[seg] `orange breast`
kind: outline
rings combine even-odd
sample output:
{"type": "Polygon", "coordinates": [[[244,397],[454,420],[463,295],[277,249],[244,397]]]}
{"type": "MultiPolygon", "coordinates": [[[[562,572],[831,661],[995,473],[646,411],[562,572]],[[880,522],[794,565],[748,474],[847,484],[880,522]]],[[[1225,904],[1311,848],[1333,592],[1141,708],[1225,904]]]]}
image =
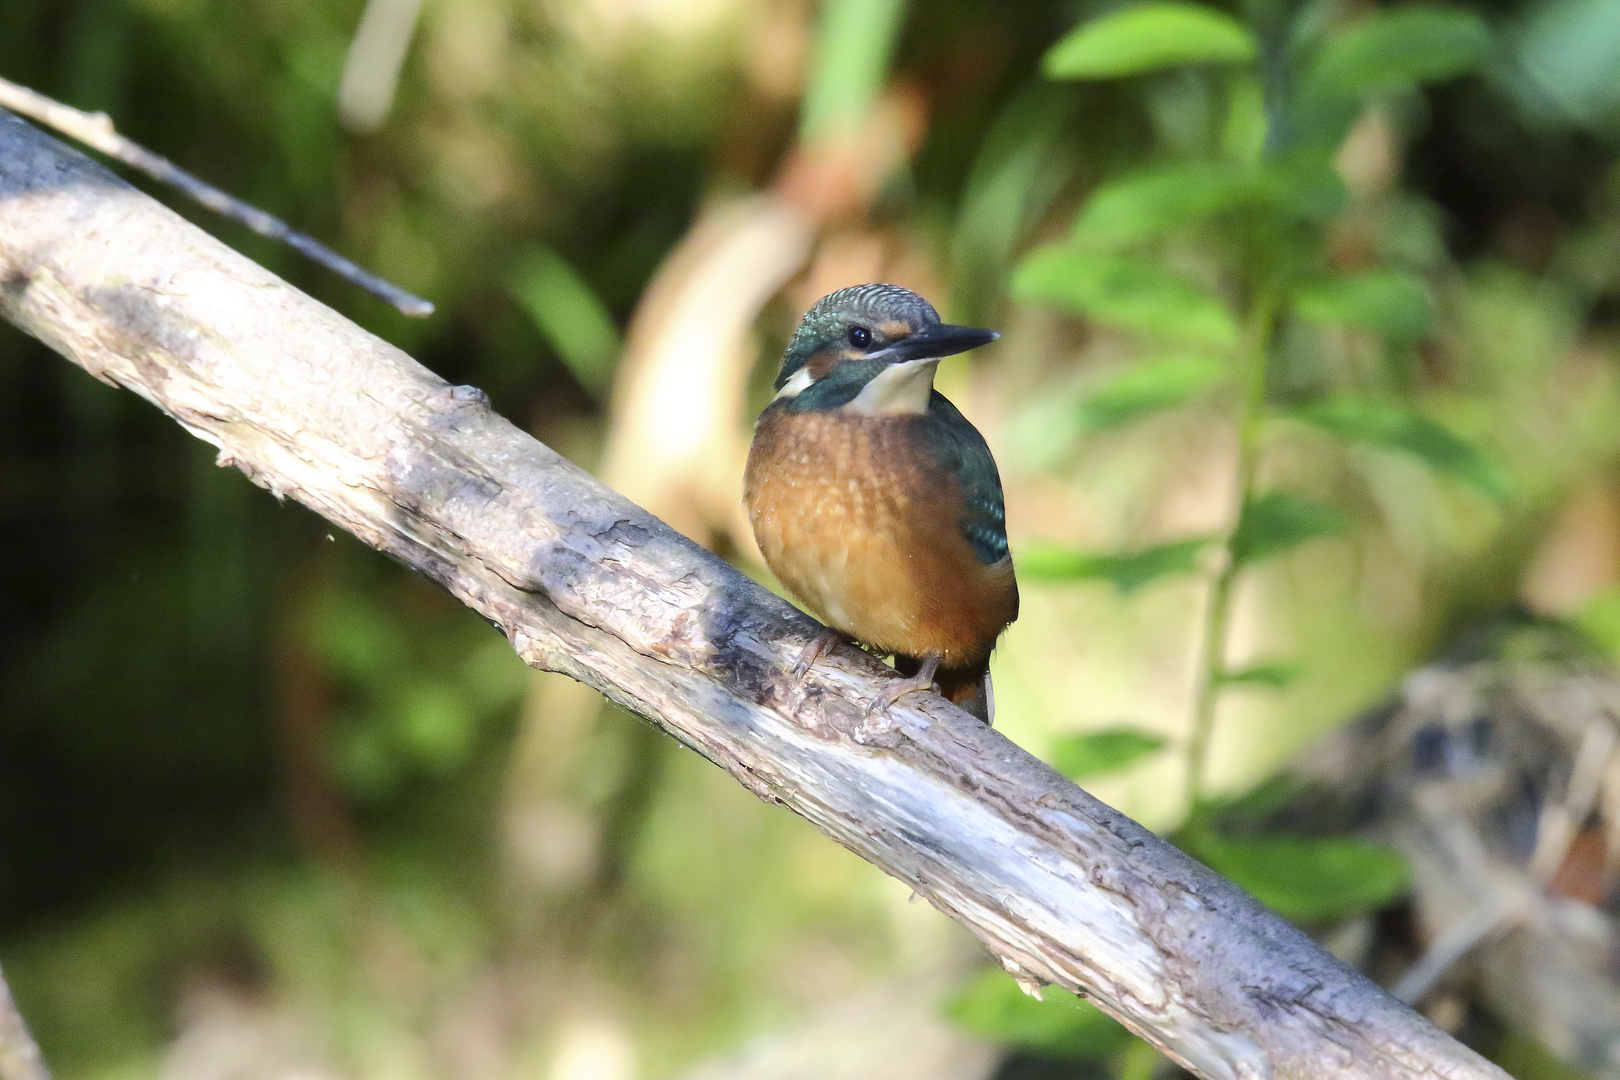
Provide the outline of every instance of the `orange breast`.
{"type": "Polygon", "coordinates": [[[830,625],[879,650],[915,656],[940,654],[947,669],[983,662],[1016,612],[1017,594],[1010,559],[988,566],[980,562],[958,528],[960,493],[957,479],[935,463],[914,426],[923,420],[909,415],[868,417],[826,412],[789,413],[773,408],[762,416],[746,469],[745,500],[761,550],[770,568],[794,595],[830,625]]]}

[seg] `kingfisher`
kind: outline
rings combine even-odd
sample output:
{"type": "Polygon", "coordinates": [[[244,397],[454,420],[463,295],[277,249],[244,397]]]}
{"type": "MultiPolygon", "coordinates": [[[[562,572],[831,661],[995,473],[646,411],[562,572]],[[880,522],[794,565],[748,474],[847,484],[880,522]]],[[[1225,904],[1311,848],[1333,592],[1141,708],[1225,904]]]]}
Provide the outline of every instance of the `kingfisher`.
{"type": "Polygon", "coordinates": [[[759,417],[746,468],[744,500],[764,560],[783,585],[829,627],[803,650],[792,670],[798,678],[839,640],[852,640],[893,659],[899,678],[870,703],[868,714],[884,710],[905,694],[932,688],[989,724],[994,716],[988,660],[1000,634],[1018,615],[1019,598],[1006,534],[1003,492],[995,463],[983,436],[932,383],[940,359],[993,342],[995,331],[942,323],[935,309],[917,293],[889,284],[864,284],[835,291],[816,302],[803,318],[785,353],[772,400],[759,417]]]}

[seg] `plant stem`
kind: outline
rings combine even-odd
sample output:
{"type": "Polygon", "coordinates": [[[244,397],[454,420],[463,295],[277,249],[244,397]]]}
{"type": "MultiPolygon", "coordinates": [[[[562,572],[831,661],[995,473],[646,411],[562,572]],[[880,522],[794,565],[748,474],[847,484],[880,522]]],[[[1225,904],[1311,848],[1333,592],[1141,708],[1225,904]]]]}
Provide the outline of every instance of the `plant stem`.
{"type": "Polygon", "coordinates": [[[1195,813],[1204,803],[1207,760],[1224,676],[1234,583],[1243,568],[1234,557],[1232,544],[1252,487],[1262,445],[1261,425],[1267,361],[1277,308],[1275,292],[1266,288],[1257,295],[1250,308],[1243,388],[1238,409],[1239,452],[1235,487],[1233,524],[1223,543],[1221,564],[1212,581],[1202,635],[1192,733],[1188,744],[1187,799],[1190,813],[1195,813]]]}

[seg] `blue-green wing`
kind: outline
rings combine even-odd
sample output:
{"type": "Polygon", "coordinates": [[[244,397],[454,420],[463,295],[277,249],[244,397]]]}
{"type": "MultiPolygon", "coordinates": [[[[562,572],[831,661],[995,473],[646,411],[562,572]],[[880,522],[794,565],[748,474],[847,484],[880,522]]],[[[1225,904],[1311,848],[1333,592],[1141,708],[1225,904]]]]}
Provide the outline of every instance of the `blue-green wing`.
{"type": "Polygon", "coordinates": [[[964,494],[964,506],[959,522],[961,533],[984,564],[995,564],[1008,556],[1003,492],[995,462],[982,435],[945,397],[936,391],[932,395],[928,412],[931,447],[940,466],[955,475],[964,494]]]}

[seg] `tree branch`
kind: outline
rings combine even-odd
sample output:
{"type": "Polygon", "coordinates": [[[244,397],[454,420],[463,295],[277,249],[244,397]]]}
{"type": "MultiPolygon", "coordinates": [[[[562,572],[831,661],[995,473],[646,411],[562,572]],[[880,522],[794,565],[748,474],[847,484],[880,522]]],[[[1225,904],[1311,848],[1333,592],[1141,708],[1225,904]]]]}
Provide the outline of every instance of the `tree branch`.
{"type": "Polygon", "coordinates": [[[216,213],[244,225],[267,238],[285,243],[311,260],[382,299],[410,318],[426,318],[433,313],[435,305],[368,271],[272,215],[198,179],[167,160],[117,133],[109,116],[104,113],[88,114],[0,77],[0,106],[30,117],[141,172],[155,180],[173,186],[216,213]]]}
{"type": "Polygon", "coordinates": [[[1028,986],[1047,981],[1085,994],[1175,1059],[1210,1080],[1262,1077],[1505,1077],[1230,884],[939,698],[913,695],[873,723],[862,708],[894,674],[856,650],[841,649],[798,688],[782,673],[818,626],[493,413],[479,390],[451,385],[120,182],[98,166],[15,119],[0,113],[0,313],[100,378],[143,395],[277,496],[293,498],[445,587],[504,630],[526,663],[575,677],[649,719],[726,770],[762,799],[786,805],[968,927],[1028,986]]]}

